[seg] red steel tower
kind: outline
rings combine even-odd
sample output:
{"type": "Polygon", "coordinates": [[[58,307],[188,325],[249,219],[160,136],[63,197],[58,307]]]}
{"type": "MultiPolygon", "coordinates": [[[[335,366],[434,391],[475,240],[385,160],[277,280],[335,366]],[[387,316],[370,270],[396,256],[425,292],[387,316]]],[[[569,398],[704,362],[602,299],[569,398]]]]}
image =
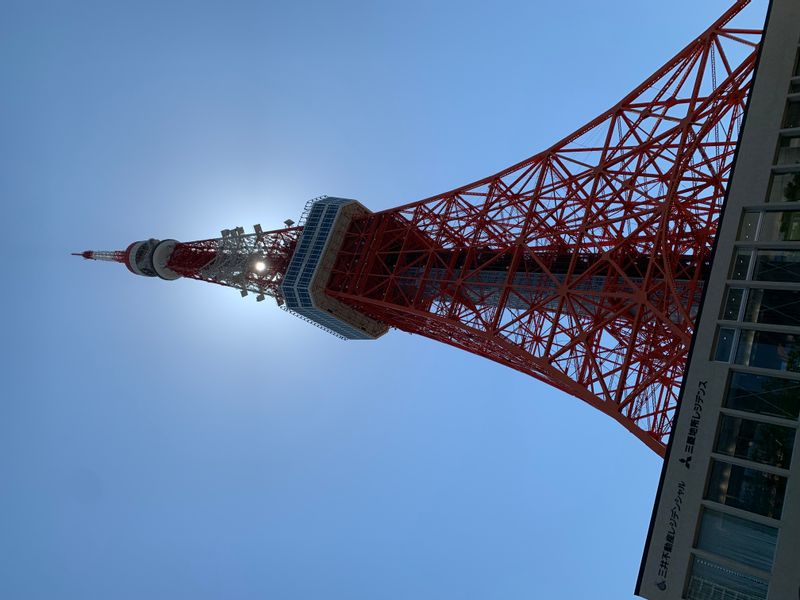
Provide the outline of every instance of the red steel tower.
{"type": "Polygon", "coordinates": [[[354,200],[323,197],[309,202],[299,224],[273,231],[224,230],[219,238],[190,242],[149,240],[132,243],[124,252],[82,252],[83,258],[123,262],[134,274],[172,279],[187,277],[238,288],[242,295],[273,296],[283,308],[343,338],[375,339],[392,327],[447,343],[517,369],[581,399],[617,420],[655,452],[664,453],[701,297],[757,55],[761,30],[735,28],[729,23],[750,1],[740,0],[706,30],[616,105],[547,149],[490,177],[411,204],[373,213],[354,200]]]}

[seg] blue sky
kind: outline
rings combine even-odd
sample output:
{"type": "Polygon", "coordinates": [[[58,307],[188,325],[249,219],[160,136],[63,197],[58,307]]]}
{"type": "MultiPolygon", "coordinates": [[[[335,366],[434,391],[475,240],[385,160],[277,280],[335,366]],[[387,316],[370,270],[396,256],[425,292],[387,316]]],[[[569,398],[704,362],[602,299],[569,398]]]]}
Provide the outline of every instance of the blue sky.
{"type": "MultiPolygon", "coordinates": [[[[307,199],[323,194],[355,198],[374,210],[394,206],[470,182],[539,151],[616,102],[728,8],[728,1],[414,2],[48,2],[5,0],[0,6],[0,184],[4,230],[0,243],[4,261],[2,395],[0,402],[0,597],[13,600],[58,599],[503,599],[615,600],[631,598],[662,461],[611,420],[580,402],[505,367],[421,338],[394,331],[375,343],[344,343],[265,303],[216,286],[135,278],[119,265],[88,263],[68,256],[73,250],[122,248],[145,237],[204,239],[234,225],[274,227],[299,215],[307,199]]],[[[766,2],[757,0],[741,23],[761,27],[766,2]]]]}

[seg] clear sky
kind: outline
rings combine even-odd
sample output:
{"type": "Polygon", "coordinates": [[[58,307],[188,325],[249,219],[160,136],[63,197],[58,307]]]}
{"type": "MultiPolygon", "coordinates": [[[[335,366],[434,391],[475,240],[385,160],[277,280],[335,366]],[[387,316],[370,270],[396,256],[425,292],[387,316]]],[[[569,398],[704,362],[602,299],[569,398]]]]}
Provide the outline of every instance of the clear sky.
{"type": "MultiPolygon", "coordinates": [[[[146,237],[202,239],[234,226],[277,228],[285,218],[297,219],[307,199],[323,194],[355,198],[376,210],[429,196],[482,177],[538,151],[610,106],[698,34],[730,5],[728,0],[417,2],[144,2],[3,0],[0,4],[0,192],[3,219],[2,382],[0,405],[0,598],[12,600],[268,599],[427,600],[631,599],[662,461],[614,422],[586,405],[508,368],[415,336],[393,331],[378,342],[342,342],[265,303],[213,285],[136,278],[119,265],[91,263],[68,256],[73,250],[121,248],[146,237]]],[[[741,23],[761,27],[766,1],[756,0],[741,23]]]]}

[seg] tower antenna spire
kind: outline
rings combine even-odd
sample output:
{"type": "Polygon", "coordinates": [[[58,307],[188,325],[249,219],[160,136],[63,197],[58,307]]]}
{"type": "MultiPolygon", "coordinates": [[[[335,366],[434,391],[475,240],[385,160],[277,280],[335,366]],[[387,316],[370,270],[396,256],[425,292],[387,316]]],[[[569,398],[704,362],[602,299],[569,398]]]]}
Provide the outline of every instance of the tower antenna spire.
{"type": "Polygon", "coordinates": [[[100,251],[87,250],[77,253],[70,253],[74,256],[79,256],[85,259],[92,260],[120,262],[124,262],[126,251],[100,251]]]}

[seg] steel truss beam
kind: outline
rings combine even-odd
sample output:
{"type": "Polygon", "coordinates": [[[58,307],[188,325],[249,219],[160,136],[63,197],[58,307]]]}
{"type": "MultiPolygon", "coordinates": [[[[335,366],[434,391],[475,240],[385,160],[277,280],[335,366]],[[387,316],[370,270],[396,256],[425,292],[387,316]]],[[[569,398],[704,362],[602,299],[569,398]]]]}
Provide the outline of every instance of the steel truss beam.
{"type": "Polygon", "coordinates": [[[730,20],[749,3],[739,0],[714,24],[614,107],[546,150],[499,173],[455,190],[360,219],[350,228],[326,291],[332,296],[393,327],[435,339],[517,369],[577,397],[616,419],[654,451],[663,455],[679,393],[680,386],[757,55],[761,31],[729,27],[730,20]]]}

